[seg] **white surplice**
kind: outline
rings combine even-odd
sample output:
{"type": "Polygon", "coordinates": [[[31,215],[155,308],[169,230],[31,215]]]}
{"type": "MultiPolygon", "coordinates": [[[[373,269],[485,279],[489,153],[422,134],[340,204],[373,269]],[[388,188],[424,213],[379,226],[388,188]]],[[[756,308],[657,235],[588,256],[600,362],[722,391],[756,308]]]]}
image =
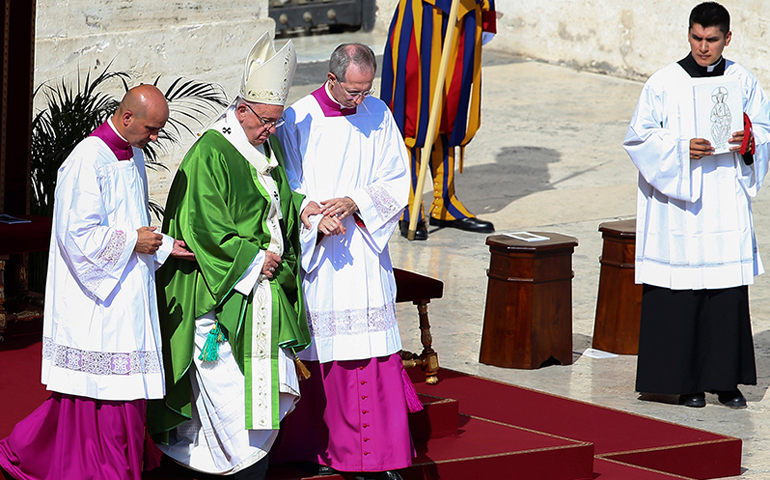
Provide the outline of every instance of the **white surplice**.
{"type": "Polygon", "coordinates": [[[103,140],[92,135],[79,143],[60,168],[58,173],[46,287],[43,338],[42,382],[52,391],[103,400],[161,399],[165,393],[154,272],[169,255],[174,241],[165,235],[161,247],[154,256],[134,252],[139,228],[150,225],[146,174],[142,152],[134,147],[134,159],[119,161],[103,140]]]}
{"type": "Polygon", "coordinates": [[[752,121],[756,148],[753,165],[746,165],[741,155],[735,153],[707,156],[699,160],[691,160],[689,156],[689,140],[695,137],[693,80],[678,63],[674,63],[655,73],[646,83],[624,141],[624,147],[639,170],[636,239],[636,282],[672,289],[717,289],[752,284],[754,276],[764,273],[754,233],[750,199],[756,195],[767,172],[770,147],[770,106],[756,78],[743,67],[726,59],[724,79],[738,79],[741,85],[743,110],[752,121]]]}
{"type": "Polygon", "coordinates": [[[378,98],[366,97],[354,115],[327,116],[314,96],[309,94],[284,112],[287,123],[276,132],[285,150],[288,176],[294,190],[306,195],[305,204],[310,201],[320,202],[339,197],[351,197],[359,208],[357,214],[365,226],[358,225],[353,215],[342,220],[347,231],[344,235],[325,236],[317,242],[317,229],[320,215],[315,217],[313,230],[302,229],[302,258],[303,282],[312,341],[311,346],[298,355],[303,359],[323,362],[383,357],[400,351],[401,343],[395,313],[396,286],[387,244],[408,201],[410,184],[408,156],[401,134],[386,105],[378,98]]]}

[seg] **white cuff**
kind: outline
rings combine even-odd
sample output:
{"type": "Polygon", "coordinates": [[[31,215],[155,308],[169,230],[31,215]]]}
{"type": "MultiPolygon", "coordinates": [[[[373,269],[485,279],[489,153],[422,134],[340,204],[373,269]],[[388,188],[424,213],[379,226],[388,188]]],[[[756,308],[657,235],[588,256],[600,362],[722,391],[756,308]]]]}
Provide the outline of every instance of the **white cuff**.
{"type": "Polygon", "coordinates": [[[265,250],[260,250],[252,261],[252,262],[244,273],[234,287],[235,290],[244,295],[247,296],[251,293],[259,278],[265,259],[265,250]]]}
{"type": "Polygon", "coordinates": [[[162,234],[163,238],[162,243],[158,250],[156,251],[155,256],[156,269],[163,265],[170,255],[173,249],[174,243],[174,239],[166,234],[162,234]]]}

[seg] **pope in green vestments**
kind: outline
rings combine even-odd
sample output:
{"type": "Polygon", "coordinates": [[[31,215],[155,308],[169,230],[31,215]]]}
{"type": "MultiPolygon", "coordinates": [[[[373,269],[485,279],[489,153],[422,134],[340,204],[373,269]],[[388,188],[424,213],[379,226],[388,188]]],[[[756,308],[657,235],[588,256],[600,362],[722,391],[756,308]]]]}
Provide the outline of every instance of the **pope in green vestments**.
{"type": "Polygon", "coordinates": [[[269,32],[262,33],[248,57],[238,98],[213,122],[185,156],[174,179],[167,202],[163,230],[184,241],[195,256],[195,262],[169,262],[156,274],[166,389],[165,399],[148,404],[148,429],[161,450],[177,462],[198,471],[220,475],[234,475],[235,479],[264,480],[267,468],[267,454],[277,435],[281,420],[293,410],[300,394],[296,353],[308,346],[310,340],[300,277],[298,207],[304,198],[291,190],[284,168],[284,156],[279,140],[272,136],[281,119],[296,65],[296,52],[290,40],[276,53],[269,32]]]}
{"type": "MultiPolygon", "coordinates": [[[[245,296],[233,289],[259,251],[270,247],[271,234],[266,224],[271,197],[256,178],[257,172],[229,141],[216,131],[208,130],[187,154],[174,180],[167,203],[163,231],[175,238],[182,238],[196,255],[197,263],[170,260],[157,273],[167,391],[164,410],[152,405],[151,433],[166,432],[191,417],[191,392],[189,371],[193,355],[194,320],[213,309],[241,369],[247,375],[252,352],[254,295],[245,296]]],[[[282,260],[270,282],[272,308],[271,335],[271,363],[277,362],[277,347],[290,348],[297,352],[310,344],[298,263],[299,248],[297,202],[302,201],[291,190],[282,165],[270,171],[280,196],[285,241],[282,260]]],[[[272,136],[264,148],[281,165],[284,158],[278,140],[272,136]]],[[[277,403],[277,375],[270,385],[275,394],[270,397],[277,403]]],[[[280,420],[273,413],[273,429],[280,420]]]]}

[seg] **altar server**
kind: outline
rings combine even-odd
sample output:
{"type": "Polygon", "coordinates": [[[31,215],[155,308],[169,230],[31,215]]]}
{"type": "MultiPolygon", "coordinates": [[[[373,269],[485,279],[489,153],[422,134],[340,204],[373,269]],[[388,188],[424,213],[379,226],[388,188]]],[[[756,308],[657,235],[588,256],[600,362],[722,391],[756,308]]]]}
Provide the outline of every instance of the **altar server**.
{"type": "Polygon", "coordinates": [[[679,395],[680,403],[690,407],[705,407],[707,391],[716,393],[718,401],[732,408],[746,407],[746,400],[737,385],[757,383],[747,288],[763,271],[753,227],[751,200],[757,194],[767,172],[770,143],[770,106],[756,78],[744,67],[722,57],[723,50],[732,40],[728,10],[715,2],[706,2],[695,7],[690,14],[688,36],[691,51],[685,58],[658,71],[646,82],[623,144],[639,171],[636,246],[636,282],[644,285],[636,389],[641,392],[679,395]],[[717,154],[709,141],[695,136],[693,78],[706,77],[739,81],[742,110],[732,115],[745,116],[744,129],[731,133],[729,153],[717,154]]]}
{"type": "Polygon", "coordinates": [[[141,148],[155,140],[169,117],[165,96],[152,85],[142,85],[127,91],[114,115],[77,145],[58,170],[46,287],[43,332],[42,381],[53,394],[46,402],[15,427],[10,436],[0,442],[0,466],[18,480],[67,479],[140,480],[143,467],[146,399],[161,398],[165,392],[155,288],[155,269],[171,255],[188,260],[195,256],[184,249],[184,243],[154,232],[156,227],[150,227],[147,181],[141,148]]]}

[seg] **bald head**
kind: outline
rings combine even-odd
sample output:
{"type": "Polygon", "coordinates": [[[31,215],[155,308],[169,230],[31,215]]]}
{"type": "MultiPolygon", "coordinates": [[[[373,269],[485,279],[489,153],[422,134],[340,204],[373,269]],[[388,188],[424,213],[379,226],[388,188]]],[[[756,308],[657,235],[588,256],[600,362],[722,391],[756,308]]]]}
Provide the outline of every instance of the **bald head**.
{"type": "Polygon", "coordinates": [[[153,85],[141,85],[131,89],[126,93],[112,118],[113,123],[120,134],[134,147],[142,148],[152,141],[156,141],[160,130],[165,124],[168,119],[169,111],[167,102],[162,92],[153,85]]]}

